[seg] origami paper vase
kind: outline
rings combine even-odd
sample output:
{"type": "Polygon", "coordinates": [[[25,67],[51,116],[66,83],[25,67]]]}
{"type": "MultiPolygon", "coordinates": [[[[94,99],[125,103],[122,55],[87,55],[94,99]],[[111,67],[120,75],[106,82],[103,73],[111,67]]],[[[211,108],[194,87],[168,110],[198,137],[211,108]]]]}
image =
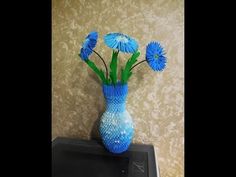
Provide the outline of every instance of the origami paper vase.
{"type": "Polygon", "coordinates": [[[99,131],[104,145],[107,150],[113,153],[121,153],[127,150],[132,140],[134,132],[134,128],[132,119],[129,113],[126,109],[126,100],[128,92],[128,86],[127,84],[123,85],[119,83],[115,85],[103,85],[103,92],[106,102],[106,109],[101,118],[100,123],[99,131]]]}

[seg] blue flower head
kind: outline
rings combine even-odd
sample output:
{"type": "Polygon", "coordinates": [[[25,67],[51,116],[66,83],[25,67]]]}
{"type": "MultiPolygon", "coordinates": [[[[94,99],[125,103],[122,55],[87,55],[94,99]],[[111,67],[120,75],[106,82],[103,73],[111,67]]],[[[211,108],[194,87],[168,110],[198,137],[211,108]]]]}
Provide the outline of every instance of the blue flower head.
{"type": "Polygon", "coordinates": [[[88,60],[88,58],[92,53],[92,49],[94,49],[97,43],[98,35],[99,34],[95,31],[90,33],[89,34],[84,41],[81,49],[80,52],[79,57],[80,55],[81,59],[85,61],[86,60],[88,60]]]}
{"type": "Polygon", "coordinates": [[[133,39],[127,35],[119,33],[109,33],[104,36],[104,41],[107,46],[113,49],[116,49],[122,52],[127,53],[135,53],[137,51],[138,47],[138,43],[133,39]]]}
{"type": "Polygon", "coordinates": [[[166,60],[165,53],[163,49],[160,44],[161,43],[155,42],[151,42],[147,45],[146,50],[146,59],[150,67],[155,71],[161,71],[165,68],[166,64],[166,60]]]}

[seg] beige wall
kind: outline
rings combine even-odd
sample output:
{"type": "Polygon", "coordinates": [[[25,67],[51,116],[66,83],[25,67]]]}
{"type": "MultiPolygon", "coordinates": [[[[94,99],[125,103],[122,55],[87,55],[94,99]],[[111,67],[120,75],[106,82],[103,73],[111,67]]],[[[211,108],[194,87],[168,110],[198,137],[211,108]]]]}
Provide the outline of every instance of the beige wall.
{"type": "MultiPolygon", "coordinates": [[[[164,46],[166,51],[168,60],[167,67],[162,73],[155,73],[148,66],[143,64],[136,68],[129,82],[129,93],[127,103],[127,108],[133,118],[135,125],[135,135],[133,141],[135,143],[150,143],[154,145],[161,172],[161,177],[183,177],[184,119],[183,107],[184,103],[184,32],[183,25],[184,15],[184,0],[109,0],[53,0],[53,17],[52,22],[53,38],[52,42],[53,74],[53,95],[52,138],[59,136],[88,139],[98,136],[96,119],[101,115],[104,110],[104,102],[100,82],[96,76],[77,55],[80,49],[82,42],[88,33],[93,30],[98,30],[100,37],[96,49],[108,62],[110,60],[111,50],[104,45],[102,37],[109,32],[121,32],[129,35],[133,37],[139,42],[141,54],[139,60],[145,59],[145,45],[152,40],[157,40],[164,46]]],[[[121,54],[119,60],[121,65],[125,63],[128,55],[121,54]]],[[[101,67],[103,66],[99,59],[94,54],[91,58],[101,67]]]]}

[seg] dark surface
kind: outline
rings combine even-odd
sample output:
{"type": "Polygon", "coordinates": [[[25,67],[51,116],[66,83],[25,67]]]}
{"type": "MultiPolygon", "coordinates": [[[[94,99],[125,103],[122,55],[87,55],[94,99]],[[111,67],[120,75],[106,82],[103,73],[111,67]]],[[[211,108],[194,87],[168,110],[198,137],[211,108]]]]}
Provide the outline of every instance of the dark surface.
{"type": "Polygon", "coordinates": [[[154,149],[152,145],[141,145],[131,144],[128,150],[121,154],[113,154],[105,150],[101,142],[93,140],[88,141],[84,140],[73,139],[65,138],[56,138],[52,143],[52,176],[55,177],[120,177],[157,177],[155,160],[154,149]]]}

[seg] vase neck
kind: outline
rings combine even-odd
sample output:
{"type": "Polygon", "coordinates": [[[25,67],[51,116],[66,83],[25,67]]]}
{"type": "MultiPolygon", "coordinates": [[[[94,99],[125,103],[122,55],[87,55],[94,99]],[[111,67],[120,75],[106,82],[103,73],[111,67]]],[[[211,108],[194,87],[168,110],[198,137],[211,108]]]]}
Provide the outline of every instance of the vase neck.
{"type": "Polygon", "coordinates": [[[126,97],[114,97],[110,98],[112,97],[106,98],[108,97],[105,98],[106,102],[106,111],[113,113],[122,112],[124,112],[126,109],[126,97]]]}
{"type": "Polygon", "coordinates": [[[123,85],[119,84],[115,85],[103,85],[103,92],[106,102],[106,111],[113,113],[116,112],[124,112],[126,109],[126,100],[128,92],[128,88],[127,84],[123,85]]]}

